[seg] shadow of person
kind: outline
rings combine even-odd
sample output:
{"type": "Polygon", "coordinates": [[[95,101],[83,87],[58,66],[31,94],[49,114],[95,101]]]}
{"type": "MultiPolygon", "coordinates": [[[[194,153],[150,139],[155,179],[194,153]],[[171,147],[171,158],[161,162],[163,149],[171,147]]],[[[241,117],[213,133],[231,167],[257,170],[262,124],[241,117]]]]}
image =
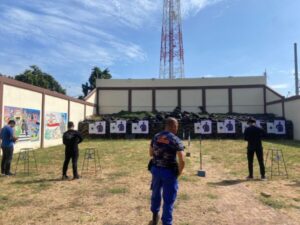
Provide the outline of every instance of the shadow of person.
{"type": "Polygon", "coordinates": [[[219,182],[208,182],[208,185],[217,186],[228,186],[235,185],[245,182],[247,182],[247,180],[237,179],[235,180],[223,180],[219,182]]]}
{"type": "Polygon", "coordinates": [[[22,184],[20,185],[29,184],[36,184],[40,183],[55,182],[62,181],[62,179],[60,178],[56,178],[52,179],[43,179],[29,180],[21,181],[23,180],[19,180],[11,183],[15,184],[22,184]]]}
{"type": "Polygon", "coordinates": [[[291,182],[294,182],[290,184],[286,184],[286,186],[296,187],[300,187],[300,180],[295,180],[291,182]]]}

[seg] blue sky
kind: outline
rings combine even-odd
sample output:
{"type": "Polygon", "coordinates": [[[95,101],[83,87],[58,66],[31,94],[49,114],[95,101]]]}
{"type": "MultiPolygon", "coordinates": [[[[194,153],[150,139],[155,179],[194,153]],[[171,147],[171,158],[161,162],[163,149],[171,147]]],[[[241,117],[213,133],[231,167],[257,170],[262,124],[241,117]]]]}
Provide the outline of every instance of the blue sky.
{"type": "MultiPolygon", "coordinates": [[[[66,87],[70,96],[78,96],[81,92],[81,84],[87,80],[92,67],[109,68],[114,78],[158,78],[159,64],[161,26],[162,0],[4,0],[0,0],[0,73],[8,75],[15,75],[21,73],[31,65],[38,65],[42,70],[51,74],[66,87]]],[[[185,57],[185,69],[186,77],[234,76],[261,75],[266,68],[268,75],[268,84],[286,97],[289,91],[294,94],[294,79],[293,42],[300,42],[300,1],[294,0],[182,0],[183,22],[185,57]]]]}

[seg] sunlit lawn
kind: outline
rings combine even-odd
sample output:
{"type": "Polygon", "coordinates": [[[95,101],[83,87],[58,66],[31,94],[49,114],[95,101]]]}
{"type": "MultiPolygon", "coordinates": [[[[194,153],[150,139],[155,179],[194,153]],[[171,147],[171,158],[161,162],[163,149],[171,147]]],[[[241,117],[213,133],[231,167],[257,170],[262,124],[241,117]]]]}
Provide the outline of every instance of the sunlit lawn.
{"type": "MultiPolygon", "coordinates": [[[[80,147],[79,172],[81,173],[83,158],[85,148],[96,148],[100,154],[102,173],[95,174],[92,160],[89,165],[90,173],[84,173],[82,179],[78,181],[60,181],[64,152],[63,146],[53,147],[45,149],[35,150],[38,164],[38,172],[35,171],[34,164],[30,165],[31,176],[22,173],[24,168],[21,163],[16,177],[8,178],[4,177],[0,178],[0,224],[24,224],[74,224],[148,224],[143,220],[149,217],[149,195],[150,175],[147,171],[149,140],[87,140],[80,147]]],[[[283,149],[289,175],[288,179],[281,177],[275,177],[273,181],[249,183],[249,187],[261,202],[274,208],[299,209],[300,163],[300,143],[291,141],[264,142],[265,151],[272,147],[283,149]],[[267,186],[267,191],[271,191],[273,196],[269,199],[260,197],[260,192],[267,186]]],[[[209,168],[214,168],[224,174],[222,178],[234,180],[244,179],[247,175],[246,142],[238,140],[204,140],[201,145],[204,156],[204,168],[210,176],[209,168]]],[[[193,140],[191,148],[185,150],[192,152],[191,157],[187,159],[187,167],[185,173],[180,179],[183,187],[186,183],[186,187],[179,195],[177,205],[193,205],[196,197],[212,203],[220,197],[213,191],[215,187],[204,183],[195,176],[199,167],[199,152],[200,144],[198,140],[193,140]],[[207,185],[200,193],[193,193],[193,188],[189,184],[207,185]]],[[[208,204],[207,211],[216,212],[215,206],[208,204]]],[[[257,178],[259,175],[256,158],[255,171],[257,178]]],[[[16,155],[15,155],[12,169],[15,169],[16,155]]],[[[73,176],[70,165],[69,170],[69,176],[73,176]]],[[[197,218],[190,218],[191,222],[197,218]]],[[[185,216],[181,216],[183,221],[185,216]]]]}

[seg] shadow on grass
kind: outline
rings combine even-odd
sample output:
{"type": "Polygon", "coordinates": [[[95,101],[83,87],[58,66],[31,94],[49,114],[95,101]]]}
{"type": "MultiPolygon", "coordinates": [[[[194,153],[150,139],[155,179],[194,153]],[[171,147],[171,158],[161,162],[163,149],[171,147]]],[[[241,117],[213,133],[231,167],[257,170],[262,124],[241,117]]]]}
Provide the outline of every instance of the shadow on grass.
{"type": "Polygon", "coordinates": [[[300,187],[300,180],[294,180],[292,184],[286,184],[286,186],[295,187],[300,187]]]}
{"type": "Polygon", "coordinates": [[[247,180],[237,179],[235,180],[223,180],[219,182],[208,182],[208,185],[213,186],[229,186],[236,185],[241,183],[248,182],[247,180]]]}
{"type": "Polygon", "coordinates": [[[26,181],[19,180],[11,183],[20,185],[31,184],[35,184],[44,183],[51,182],[55,182],[64,181],[60,178],[56,178],[52,179],[44,179],[28,180],[24,180],[26,181]]]}

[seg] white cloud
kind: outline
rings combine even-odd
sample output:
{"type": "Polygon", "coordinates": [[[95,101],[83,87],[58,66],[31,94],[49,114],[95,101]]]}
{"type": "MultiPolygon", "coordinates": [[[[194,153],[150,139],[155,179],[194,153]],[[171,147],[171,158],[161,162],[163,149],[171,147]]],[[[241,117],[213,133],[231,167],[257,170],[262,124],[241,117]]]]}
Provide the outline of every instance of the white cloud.
{"type": "Polygon", "coordinates": [[[284,84],[276,84],[270,85],[271,88],[276,89],[286,89],[290,87],[291,86],[287,83],[282,83],[284,84]]]}
{"type": "MultiPolygon", "coordinates": [[[[12,74],[18,73],[30,65],[35,64],[39,65],[42,69],[52,67],[58,68],[67,65],[71,67],[75,65],[89,66],[98,65],[102,67],[108,67],[120,62],[125,64],[132,63],[140,63],[147,60],[147,54],[141,45],[133,42],[132,40],[120,36],[125,30],[137,32],[144,27],[160,27],[163,2],[162,0],[56,0],[49,1],[31,0],[16,0],[12,1],[8,0],[2,0],[0,3],[0,45],[1,49],[0,60],[0,67],[3,73],[12,74]]],[[[200,10],[222,0],[182,0],[182,6],[183,16],[186,17],[197,14],[200,10]]]]}
{"type": "Polygon", "coordinates": [[[210,5],[216,4],[217,3],[222,1],[224,0],[182,0],[182,13],[184,17],[196,15],[200,11],[206,7],[210,5]]]}

